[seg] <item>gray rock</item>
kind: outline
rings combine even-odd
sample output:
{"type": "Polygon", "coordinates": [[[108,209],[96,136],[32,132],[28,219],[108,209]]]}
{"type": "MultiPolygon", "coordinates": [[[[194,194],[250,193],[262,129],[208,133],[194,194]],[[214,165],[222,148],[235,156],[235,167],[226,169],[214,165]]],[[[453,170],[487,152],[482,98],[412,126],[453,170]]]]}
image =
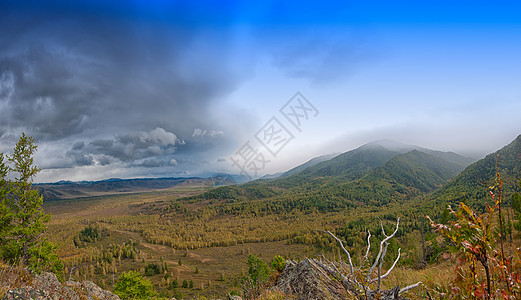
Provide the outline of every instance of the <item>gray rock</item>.
{"type": "Polygon", "coordinates": [[[284,269],[278,278],[276,288],[286,294],[295,296],[298,299],[343,299],[348,299],[350,294],[344,286],[337,280],[333,278],[329,274],[321,265],[310,259],[305,259],[297,263],[296,261],[287,260],[284,269]]]}
{"type": "Polygon", "coordinates": [[[119,296],[115,295],[108,291],[102,289],[91,281],[83,281],[82,283],[69,281],[62,285],[53,273],[42,272],[42,274],[34,276],[31,286],[23,287],[15,289],[9,289],[1,300],[22,299],[47,300],[61,300],[63,299],[72,300],[86,299],[91,300],[120,300],[119,296]]]}

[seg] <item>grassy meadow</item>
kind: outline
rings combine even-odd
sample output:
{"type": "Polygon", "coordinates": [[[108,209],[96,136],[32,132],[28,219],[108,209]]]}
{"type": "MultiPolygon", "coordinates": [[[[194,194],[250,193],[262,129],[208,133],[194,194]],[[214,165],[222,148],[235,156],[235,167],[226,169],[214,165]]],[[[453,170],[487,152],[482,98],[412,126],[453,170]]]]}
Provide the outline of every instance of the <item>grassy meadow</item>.
{"type": "Polygon", "coordinates": [[[182,210],[172,212],[171,205],[182,197],[198,194],[206,190],[199,187],[195,188],[178,188],[142,193],[50,201],[44,203],[44,209],[52,214],[52,220],[46,233],[48,239],[59,244],[58,253],[66,267],[63,275],[65,279],[80,280],[90,280],[109,290],[113,289],[113,282],[122,272],[134,269],[145,274],[148,264],[161,265],[161,273],[148,276],[162,296],[169,297],[175,296],[192,297],[201,295],[208,297],[221,297],[233,290],[239,290],[238,277],[248,271],[247,260],[248,254],[252,253],[269,262],[276,255],[297,259],[301,257],[317,255],[314,246],[288,242],[285,233],[278,233],[277,227],[283,232],[291,232],[288,236],[312,230],[311,218],[297,222],[295,218],[287,219],[283,225],[272,217],[212,216],[207,210],[204,203],[182,203],[182,210]],[[90,225],[100,230],[100,239],[75,245],[79,233],[90,225]],[[181,287],[185,280],[190,284],[188,288],[181,287]],[[179,284],[175,289],[174,280],[179,284]],[[281,228],[292,225],[287,230],[281,228]],[[185,240],[193,242],[181,242],[185,240]]]}

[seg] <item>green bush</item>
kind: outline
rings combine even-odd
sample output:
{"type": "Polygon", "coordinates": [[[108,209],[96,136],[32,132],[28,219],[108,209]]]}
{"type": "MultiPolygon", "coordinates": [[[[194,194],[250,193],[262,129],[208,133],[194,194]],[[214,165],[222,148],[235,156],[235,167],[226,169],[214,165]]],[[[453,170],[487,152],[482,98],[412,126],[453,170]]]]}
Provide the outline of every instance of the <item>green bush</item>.
{"type": "Polygon", "coordinates": [[[121,299],[148,299],[157,296],[157,292],[154,290],[154,286],[149,280],[142,277],[141,274],[135,271],[130,271],[122,274],[116,284],[114,291],[121,299]]]}
{"type": "Polygon", "coordinates": [[[285,265],[285,259],[282,257],[278,255],[274,257],[271,262],[271,265],[273,269],[279,272],[283,272],[282,271],[285,265]]]}
{"type": "Polygon", "coordinates": [[[97,240],[100,236],[97,228],[90,225],[89,225],[82,230],[79,235],[79,239],[84,242],[93,242],[97,240]]]}

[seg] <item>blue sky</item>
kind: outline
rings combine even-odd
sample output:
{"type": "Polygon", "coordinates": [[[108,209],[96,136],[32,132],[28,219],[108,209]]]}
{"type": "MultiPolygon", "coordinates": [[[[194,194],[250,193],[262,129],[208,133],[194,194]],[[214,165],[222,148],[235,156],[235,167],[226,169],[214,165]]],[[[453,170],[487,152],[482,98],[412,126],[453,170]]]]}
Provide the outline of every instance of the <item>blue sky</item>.
{"type": "Polygon", "coordinates": [[[0,152],[9,152],[22,130],[35,137],[39,145],[36,161],[43,170],[36,181],[93,180],[115,177],[147,177],[208,175],[217,172],[240,172],[229,160],[248,142],[269,159],[258,175],[285,170],[321,154],[346,151],[373,140],[386,139],[469,155],[478,158],[507,144],[521,133],[521,95],[519,84],[521,77],[521,4],[510,1],[200,1],[0,1],[0,129],[0,152]],[[274,156],[254,137],[272,117],[278,118],[294,138],[274,156]],[[301,92],[318,111],[318,115],[307,118],[297,130],[278,110],[297,92],[301,92]]]}

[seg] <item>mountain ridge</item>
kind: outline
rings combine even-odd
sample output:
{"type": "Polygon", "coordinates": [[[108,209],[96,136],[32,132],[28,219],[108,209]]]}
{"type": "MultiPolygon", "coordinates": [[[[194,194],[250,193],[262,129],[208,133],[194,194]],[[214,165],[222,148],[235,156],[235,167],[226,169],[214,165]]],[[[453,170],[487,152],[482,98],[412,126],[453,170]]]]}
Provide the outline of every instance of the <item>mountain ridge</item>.
{"type": "Polygon", "coordinates": [[[496,158],[497,160],[497,166],[505,186],[504,190],[506,198],[514,191],[518,191],[518,184],[521,179],[521,134],[517,138],[507,145],[496,151],[489,154],[468,167],[449,183],[432,195],[431,200],[438,202],[446,202],[456,204],[462,201],[469,201],[475,203],[481,202],[480,206],[484,205],[482,200],[488,199],[487,187],[492,185],[496,175],[496,158]]]}
{"type": "Polygon", "coordinates": [[[234,176],[221,174],[217,176],[205,178],[197,177],[173,177],[151,178],[135,178],[127,179],[113,178],[97,181],[81,181],[77,182],[67,181],[62,181],[54,183],[42,183],[34,184],[47,201],[52,200],[71,199],[75,198],[96,196],[120,193],[132,193],[155,190],[166,189],[178,186],[220,186],[224,185],[237,184],[234,176]]]}

